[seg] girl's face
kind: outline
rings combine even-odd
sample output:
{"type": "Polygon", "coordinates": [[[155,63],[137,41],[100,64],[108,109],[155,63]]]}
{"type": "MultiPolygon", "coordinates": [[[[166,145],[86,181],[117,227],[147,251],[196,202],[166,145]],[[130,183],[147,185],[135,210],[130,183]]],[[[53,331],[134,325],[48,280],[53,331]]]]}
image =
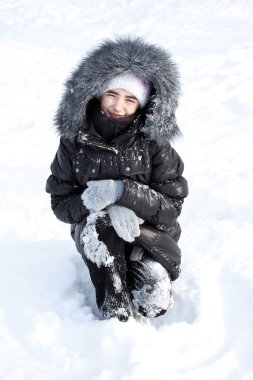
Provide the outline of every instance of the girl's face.
{"type": "Polygon", "coordinates": [[[101,97],[101,110],[108,116],[114,119],[118,119],[129,116],[135,113],[138,108],[139,108],[140,104],[136,97],[130,92],[124,89],[117,88],[108,91],[104,93],[101,97]]]}

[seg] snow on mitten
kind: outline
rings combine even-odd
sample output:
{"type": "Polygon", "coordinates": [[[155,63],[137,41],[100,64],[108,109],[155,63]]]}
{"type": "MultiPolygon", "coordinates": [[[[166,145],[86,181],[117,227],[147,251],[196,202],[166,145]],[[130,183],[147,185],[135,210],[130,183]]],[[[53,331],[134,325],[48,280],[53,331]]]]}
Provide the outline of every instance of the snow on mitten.
{"type": "Polygon", "coordinates": [[[123,181],[117,180],[98,180],[96,181],[91,181],[87,182],[88,188],[82,193],[81,197],[85,206],[91,211],[99,211],[103,209],[107,206],[116,202],[122,195],[124,190],[124,186],[123,181]]]}

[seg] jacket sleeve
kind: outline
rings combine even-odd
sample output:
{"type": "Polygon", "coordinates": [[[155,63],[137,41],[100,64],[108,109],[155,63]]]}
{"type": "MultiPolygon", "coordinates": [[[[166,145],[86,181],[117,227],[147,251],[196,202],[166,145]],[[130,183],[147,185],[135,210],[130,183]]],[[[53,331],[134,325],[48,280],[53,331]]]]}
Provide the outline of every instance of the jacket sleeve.
{"type": "Polygon", "coordinates": [[[128,179],[124,179],[124,191],[122,196],[117,203],[123,206],[130,208],[141,218],[155,226],[160,226],[164,229],[174,226],[181,211],[183,200],[188,195],[188,190],[187,181],[182,176],[184,165],[182,160],[177,153],[171,146],[164,148],[159,148],[156,144],[151,148],[152,168],[151,180],[149,185],[144,185],[138,182],[128,179]]]}
{"type": "Polygon", "coordinates": [[[81,193],[85,190],[76,183],[74,169],[75,151],[74,144],[68,140],[61,138],[59,147],[55,157],[51,165],[51,171],[52,173],[49,177],[46,184],[46,192],[51,194],[51,206],[53,211],[58,219],[66,223],[70,223],[71,224],[80,222],[88,213],[88,211],[83,204],[81,198],[81,193]]]}

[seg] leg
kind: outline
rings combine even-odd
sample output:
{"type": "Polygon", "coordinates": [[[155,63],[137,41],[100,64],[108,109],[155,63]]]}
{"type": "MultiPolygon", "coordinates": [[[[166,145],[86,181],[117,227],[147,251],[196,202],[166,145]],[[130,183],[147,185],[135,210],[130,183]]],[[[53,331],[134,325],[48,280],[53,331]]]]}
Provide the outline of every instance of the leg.
{"type": "Polygon", "coordinates": [[[131,294],[133,304],[140,313],[146,317],[152,318],[157,317],[165,313],[169,309],[173,307],[173,299],[171,287],[171,279],[169,274],[165,268],[145,253],[142,248],[135,247],[130,257],[128,264],[129,271],[128,272],[128,282],[131,294]]]}
{"type": "Polygon", "coordinates": [[[117,317],[119,320],[126,321],[131,314],[130,301],[126,283],[126,273],[127,269],[125,259],[124,241],[118,237],[113,228],[109,224],[109,219],[103,212],[91,214],[88,218],[86,225],[82,228],[76,229],[75,239],[77,243],[80,241],[79,250],[89,270],[91,279],[96,291],[96,299],[98,307],[104,318],[117,317]]]}

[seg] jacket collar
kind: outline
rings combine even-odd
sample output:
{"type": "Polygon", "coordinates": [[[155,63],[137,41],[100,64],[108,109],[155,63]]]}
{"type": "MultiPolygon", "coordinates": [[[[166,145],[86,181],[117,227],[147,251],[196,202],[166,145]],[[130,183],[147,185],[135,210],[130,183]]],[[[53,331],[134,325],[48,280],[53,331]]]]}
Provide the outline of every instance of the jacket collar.
{"type": "Polygon", "coordinates": [[[95,129],[98,133],[105,141],[110,143],[112,141],[127,130],[135,120],[139,111],[132,115],[115,120],[108,116],[103,112],[101,110],[101,106],[99,100],[94,100],[91,105],[88,111],[88,122],[93,125],[95,129]]]}
{"type": "MultiPolygon", "coordinates": [[[[122,126],[122,132],[115,137],[109,142],[104,139],[98,132],[95,126],[95,123],[106,123],[110,122],[109,118],[105,115],[101,113],[100,108],[98,112],[96,107],[94,113],[94,117],[92,117],[92,111],[89,118],[88,125],[85,130],[80,130],[78,134],[77,141],[81,144],[86,145],[93,146],[107,150],[117,153],[120,145],[129,144],[136,139],[137,134],[138,135],[141,122],[142,116],[140,112],[133,116],[121,120],[117,120],[117,125],[119,121],[122,126]]],[[[116,122],[113,119],[112,122],[116,122]]]]}

